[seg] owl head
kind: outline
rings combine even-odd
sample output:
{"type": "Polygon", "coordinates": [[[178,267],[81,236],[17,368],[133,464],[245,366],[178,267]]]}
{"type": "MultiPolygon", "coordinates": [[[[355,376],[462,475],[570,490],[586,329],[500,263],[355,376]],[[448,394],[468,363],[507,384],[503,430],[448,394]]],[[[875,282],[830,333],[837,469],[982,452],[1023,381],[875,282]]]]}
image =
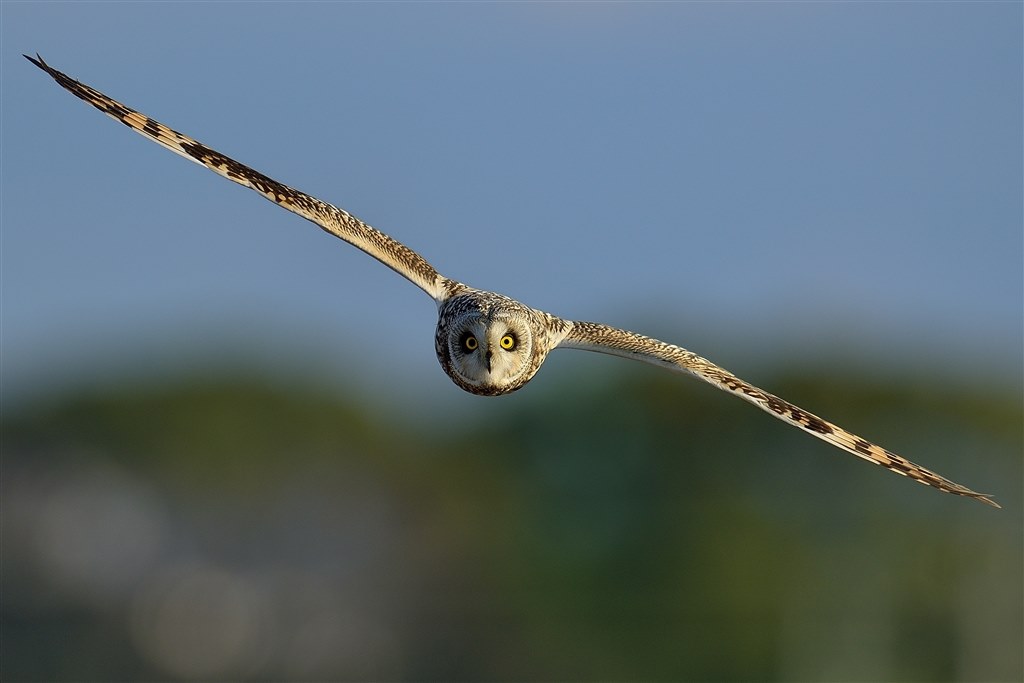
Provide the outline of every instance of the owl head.
{"type": "Polygon", "coordinates": [[[441,308],[436,335],[436,351],[443,369],[456,384],[465,390],[478,395],[497,395],[511,392],[523,386],[536,373],[547,351],[536,342],[534,312],[518,302],[499,295],[475,292],[449,299],[441,308]]]}

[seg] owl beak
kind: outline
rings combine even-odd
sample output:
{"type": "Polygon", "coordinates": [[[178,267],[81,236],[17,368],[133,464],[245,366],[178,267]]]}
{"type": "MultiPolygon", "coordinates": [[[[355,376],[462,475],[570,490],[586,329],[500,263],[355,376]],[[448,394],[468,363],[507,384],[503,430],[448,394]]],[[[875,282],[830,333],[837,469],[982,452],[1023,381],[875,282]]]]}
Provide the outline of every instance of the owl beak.
{"type": "Polygon", "coordinates": [[[492,352],[489,348],[485,354],[485,362],[488,373],[492,372],[491,371],[491,366],[492,352]]]}

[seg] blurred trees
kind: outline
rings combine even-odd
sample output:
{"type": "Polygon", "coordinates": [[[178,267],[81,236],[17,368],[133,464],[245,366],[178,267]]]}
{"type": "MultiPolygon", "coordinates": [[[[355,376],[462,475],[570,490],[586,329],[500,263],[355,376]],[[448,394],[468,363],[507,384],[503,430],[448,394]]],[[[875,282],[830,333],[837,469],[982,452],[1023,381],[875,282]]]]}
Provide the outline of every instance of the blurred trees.
{"type": "Polygon", "coordinates": [[[621,372],[570,386],[555,383],[496,400],[469,397],[428,424],[401,407],[357,402],[318,387],[274,385],[249,378],[184,380],[70,395],[3,418],[2,676],[6,680],[220,679],[539,680],[1020,680],[1022,626],[1021,397],[943,388],[941,380],[884,383],[850,377],[828,385],[812,376],[787,375],[765,383],[767,388],[970,487],[995,494],[1002,511],[927,489],[827,446],[710,387],[658,372],[621,372]]]}

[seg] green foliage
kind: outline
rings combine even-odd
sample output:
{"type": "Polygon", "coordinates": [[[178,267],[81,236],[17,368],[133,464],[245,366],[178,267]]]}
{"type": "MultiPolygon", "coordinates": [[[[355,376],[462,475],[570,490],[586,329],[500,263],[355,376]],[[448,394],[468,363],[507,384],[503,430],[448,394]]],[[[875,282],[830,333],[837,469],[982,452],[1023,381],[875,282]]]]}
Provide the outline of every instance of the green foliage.
{"type": "Polygon", "coordinates": [[[247,379],[191,381],[70,396],[4,420],[3,674],[5,679],[238,678],[516,680],[1019,680],[1021,676],[1021,408],[1019,397],[944,390],[941,382],[890,384],[847,378],[826,383],[807,376],[778,377],[770,389],[960,482],[995,494],[1002,511],[927,489],[829,447],[711,388],[656,373],[627,373],[630,378],[547,387],[445,413],[428,427],[406,418],[396,406],[357,404],[319,388],[276,386],[247,379]],[[212,640],[239,633],[207,654],[186,635],[213,622],[212,640]],[[188,590],[220,585],[197,607],[188,590]],[[231,620],[231,609],[249,609],[247,620],[231,620]],[[201,620],[168,619],[176,608],[201,620]]]}

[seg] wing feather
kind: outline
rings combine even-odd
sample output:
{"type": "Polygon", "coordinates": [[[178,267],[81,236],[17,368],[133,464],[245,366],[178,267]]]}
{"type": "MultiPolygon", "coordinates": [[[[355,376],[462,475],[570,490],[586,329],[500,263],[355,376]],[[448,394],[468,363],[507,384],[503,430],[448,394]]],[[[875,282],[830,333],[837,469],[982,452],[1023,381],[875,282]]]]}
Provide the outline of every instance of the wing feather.
{"type": "Polygon", "coordinates": [[[24,55],[28,60],[47,73],[66,90],[154,142],[239,184],[254,190],[276,204],[316,224],[324,230],[362,250],[420,287],[439,303],[448,297],[455,283],[442,276],[424,259],[414,251],[341,209],[279,182],[140,113],[51,67],[38,56],[34,58],[24,55]]]}
{"type": "Polygon", "coordinates": [[[572,328],[561,342],[560,347],[593,351],[638,360],[677,371],[686,372],[721,389],[746,400],[776,417],[852,454],[919,482],[945,492],[973,498],[995,507],[1001,507],[986,494],[980,494],[945,478],[751,384],[709,361],[685,349],[628,331],[593,322],[572,322],[572,328]]]}

